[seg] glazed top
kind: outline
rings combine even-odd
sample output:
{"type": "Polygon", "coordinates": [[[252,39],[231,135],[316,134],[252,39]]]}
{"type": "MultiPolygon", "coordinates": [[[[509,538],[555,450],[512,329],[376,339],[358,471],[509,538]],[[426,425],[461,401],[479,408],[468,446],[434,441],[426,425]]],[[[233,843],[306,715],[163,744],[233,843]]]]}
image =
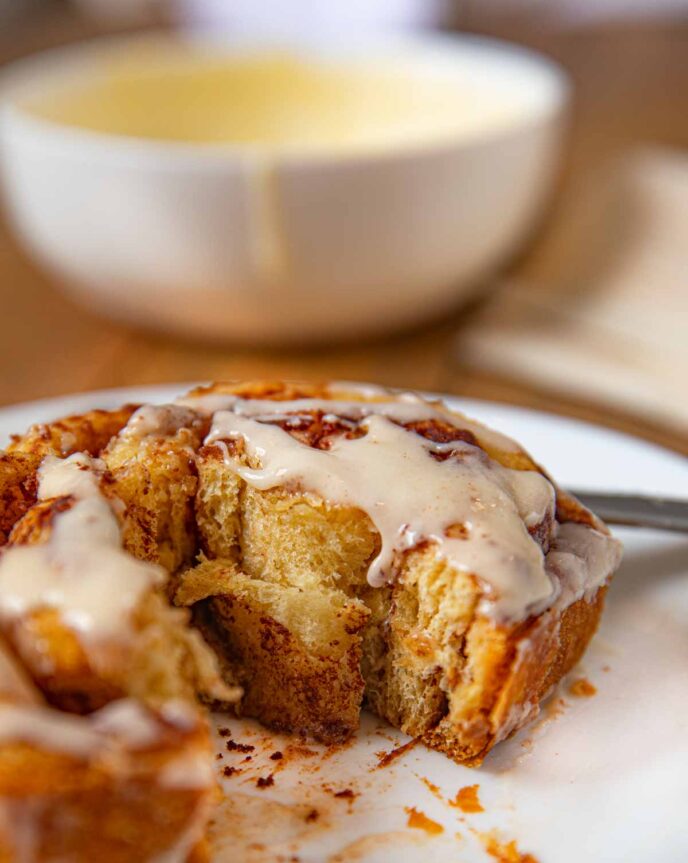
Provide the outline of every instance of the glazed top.
{"type": "MultiPolygon", "coordinates": [[[[537,470],[512,469],[524,452],[510,439],[438,404],[411,394],[394,395],[375,388],[360,390],[332,385],[329,397],[276,400],[217,393],[190,395],[173,405],[141,407],[120,434],[133,438],[174,434],[176,429],[206,424],[205,444],[221,448],[227,468],[259,491],[278,488],[364,511],[380,535],[380,550],[368,568],[368,582],[378,588],[397,579],[403,553],[424,544],[456,570],[474,575],[483,590],[479,612],[499,622],[516,622],[554,605],[564,606],[582,596],[594,593],[619,564],[620,546],[591,515],[586,523],[556,521],[557,493],[549,479],[537,470]],[[315,442],[299,432],[316,420],[324,431],[315,442]]],[[[104,641],[123,632],[143,596],[165,577],[158,566],[138,560],[123,549],[117,500],[102,494],[102,464],[79,452],[67,458],[46,457],[39,472],[39,501],[65,501],[53,511],[48,538],[39,543],[6,547],[0,556],[0,615],[7,620],[43,605],[58,608],[64,620],[86,639],[94,635],[104,641]]]]}
{"type": "Polygon", "coordinates": [[[213,421],[205,441],[223,449],[226,466],[257,490],[285,488],[366,512],[381,537],[381,549],[367,570],[369,584],[379,587],[394,580],[398,573],[398,555],[423,543],[431,543],[437,555],[458,570],[475,575],[484,588],[479,611],[499,621],[518,621],[555,604],[565,605],[598,589],[618,565],[621,548],[599,522],[558,524],[556,517],[557,494],[550,480],[537,470],[518,470],[506,467],[486,452],[486,448],[513,456],[523,452],[514,441],[468,418],[412,394],[391,396],[375,389],[364,394],[374,400],[342,399],[334,389],[332,398],[256,399],[216,393],[184,399],[184,404],[209,413],[213,421]],[[336,430],[313,445],[297,433],[313,417],[336,430]],[[228,441],[241,441],[245,458],[238,457],[225,446],[228,441]],[[435,424],[445,430],[438,440],[425,432],[435,424]],[[455,434],[445,432],[449,423],[455,434]]]}

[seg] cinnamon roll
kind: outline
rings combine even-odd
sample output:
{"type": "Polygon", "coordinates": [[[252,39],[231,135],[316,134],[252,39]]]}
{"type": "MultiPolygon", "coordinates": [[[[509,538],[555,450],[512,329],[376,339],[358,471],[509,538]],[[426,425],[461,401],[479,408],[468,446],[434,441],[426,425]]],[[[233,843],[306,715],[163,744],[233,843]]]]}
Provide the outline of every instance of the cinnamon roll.
{"type": "Polygon", "coordinates": [[[206,706],[254,717],[274,728],[337,743],[355,732],[364,706],[395,726],[461,763],[479,764],[491,748],[534,717],[543,698],[581,656],[597,627],[607,586],[620,560],[620,546],[599,519],[559,488],[516,442],[434,401],[366,386],[248,382],[200,387],[171,405],[128,406],[33,427],[0,457],[0,860],[183,861],[199,855],[213,792],[206,706]]]}

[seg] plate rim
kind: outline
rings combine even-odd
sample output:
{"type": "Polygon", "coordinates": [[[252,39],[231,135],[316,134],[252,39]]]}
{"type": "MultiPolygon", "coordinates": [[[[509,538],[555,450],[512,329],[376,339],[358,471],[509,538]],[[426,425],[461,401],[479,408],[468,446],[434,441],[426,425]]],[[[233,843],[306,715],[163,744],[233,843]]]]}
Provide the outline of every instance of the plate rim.
{"type": "MultiPolygon", "coordinates": [[[[499,401],[417,388],[380,385],[367,381],[341,381],[356,386],[381,386],[393,392],[412,392],[426,398],[443,400],[451,408],[457,409],[482,422],[479,412],[483,406],[489,411],[494,410],[513,416],[517,421],[521,418],[541,418],[561,424],[581,433],[592,433],[605,436],[611,441],[615,439],[626,444],[645,449],[657,456],[674,460],[679,468],[688,469],[688,460],[677,451],[633,434],[587,420],[558,413],[499,401]],[[474,407],[478,410],[477,416],[472,413],[474,407]]],[[[63,410],[58,406],[65,403],[84,404],[74,410],[89,410],[100,406],[95,400],[102,398],[117,405],[117,399],[121,399],[120,404],[141,401],[134,393],[159,392],[182,393],[188,389],[206,384],[207,380],[199,381],[133,385],[71,392],[60,395],[28,400],[0,406],[0,422],[13,413],[37,411],[38,413],[63,410]]]]}

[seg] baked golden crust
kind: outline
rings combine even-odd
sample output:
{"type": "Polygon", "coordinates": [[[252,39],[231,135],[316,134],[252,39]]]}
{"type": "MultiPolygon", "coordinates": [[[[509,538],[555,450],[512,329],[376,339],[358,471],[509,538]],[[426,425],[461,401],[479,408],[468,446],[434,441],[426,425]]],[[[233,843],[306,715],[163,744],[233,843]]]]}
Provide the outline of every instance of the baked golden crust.
{"type": "Polygon", "coordinates": [[[139,406],[130,404],[114,410],[104,410],[96,409],[77,415],[73,415],[51,422],[32,425],[26,433],[13,435],[7,451],[13,453],[22,452],[33,456],[39,461],[47,455],[54,455],[65,457],[76,452],[85,452],[91,455],[97,455],[124,426],[139,406]]]}
{"type": "Polygon", "coordinates": [[[0,453],[0,547],[5,544],[14,525],[25,513],[35,500],[36,495],[35,480],[36,465],[31,457],[22,453],[0,453]]]}
{"type": "Polygon", "coordinates": [[[14,435],[5,452],[0,451],[0,547],[6,543],[13,527],[35,502],[37,488],[36,473],[41,462],[48,455],[66,457],[76,452],[84,452],[94,456],[98,454],[127,422],[137,406],[127,405],[112,411],[94,410],[81,415],[76,415],[52,422],[33,425],[24,435],[14,435]]]}
{"type": "Polygon", "coordinates": [[[477,634],[471,633],[468,640],[468,652],[471,660],[466,671],[481,681],[483,688],[471,705],[455,697],[453,706],[435,727],[425,730],[419,735],[425,744],[443,752],[455,760],[469,765],[479,765],[492,746],[509,736],[538,714],[540,702],[578,661],[596,630],[603,607],[606,588],[601,588],[592,600],[580,599],[562,612],[547,612],[527,624],[520,634],[479,628],[477,634]]]}

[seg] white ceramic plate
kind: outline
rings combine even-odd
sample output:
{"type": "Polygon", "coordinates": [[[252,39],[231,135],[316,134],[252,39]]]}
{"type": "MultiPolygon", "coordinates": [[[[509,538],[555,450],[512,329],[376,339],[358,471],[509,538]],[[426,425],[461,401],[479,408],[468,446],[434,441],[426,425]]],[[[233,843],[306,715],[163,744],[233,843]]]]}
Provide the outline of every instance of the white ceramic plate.
{"type": "MultiPolygon", "coordinates": [[[[376,769],[378,751],[391,750],[408,739],[366,715],[356,740],[349,747],[327,750],[268,733],[254,723],[218,718],[218,727],[229,727],[234,741],[255,748],[246,752],[226,750],[226,738],[218,737],[218,776],[226,766],[239,771],[223,781],[228,794],[217,822],[216,863],[379,861],[463,863],[532,863],[529,853],[540,863],[577,863],[581,861],[679,863],[688,859],[685,807],[688,800],[688,538],[643,530],[618,531],[626,546],[625,561],[611,589],[602,626],[582,663],[546,705],[539,720],[493,752],[480,769],[461,768],[440,755],[415,747],[384,768],[376,769]],[[460,788],[476,784],[484,812],[468,814],[448,804],[460,788]],[[407,826],[411,806],[441,827],[442,833],[407,826]],[[571,680],[584,677],[598,689],[593,697],[575,697],[568,691],[571,680]],[[275,783],[260,789],[255,783],[273,774],[275,783]],[[354,797],[334,795],[350,789],[354,797]],[[283,759],[269,758],[279,750],[283,759]]],[[[678,456],[626,436],[572,420],[494,404],[448,399],[450,403],[519,439],[565,485],[685,495],[688,488],[688,462],[678,456]]],[[[0,410],[0,445],[9,432],[23,430],[29,423],[96,406],[114,406],[128,400],[164,401],[181,390],[178,386],[95,393],[22,405],[0,410]]]]}

